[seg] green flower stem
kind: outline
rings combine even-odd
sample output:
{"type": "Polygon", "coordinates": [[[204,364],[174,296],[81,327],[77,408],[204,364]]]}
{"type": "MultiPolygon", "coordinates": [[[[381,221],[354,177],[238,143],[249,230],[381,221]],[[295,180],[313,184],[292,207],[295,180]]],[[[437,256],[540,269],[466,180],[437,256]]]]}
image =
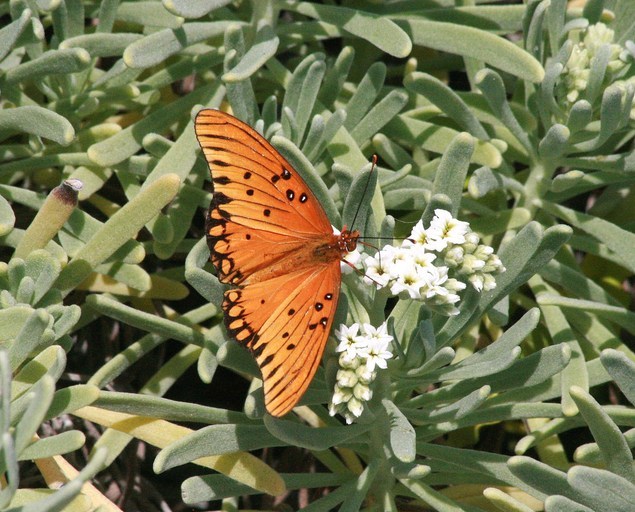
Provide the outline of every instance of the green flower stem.
{"type": "Polygon", "coordinates": [[[592,301],[562,297],[558,295],[545,295],[540,298],[541,305],[552,305],[567,309],[577,309],[603,317],[618,324],[632,334],[635,334],[635,313],[629,311],[622,307],[612,306],[592,301]]]}
{"type": "MultiPolygon", "coordinates": [[[[147,334],[118,354],[101,367],[88,381],[88,383],[96,386],[102,388],[119,376],[132,365],[165,341],[168,337],[158,334],[147,334]]],[[[190,311],[186,313],[174,321],[178,323],[189,324],[198,324],[207,320],[218,312],[216,308],[213,304],[205,304],[204,306],[190,311]]]]}
{"type": "Polygon", "coordinates": [[[44,77],[54,74],[58,74],[64,76],[82,70],[90,64],[90,56],[86,50],[79,48],[71,48],[62,50],[52,50],[43,54],[39,58],[23,63],[7,72],[5,78],[7,84],[13,84],[24,80],[33,81],[37,81],[44,77]]]}
{"type": "MultiPolygon", "coordinates": [[[[391,431],[391,419],[381,401],[386,400],[390,401],[390,378],[387,371],[378,371],[375,386],[372,402],[378,405],[371,410],[376,415],[372,427],[369,431],[369,460],[366,470],[371,472],[371,481],[367,484],[365,493],[369,491],[375,498],[377,502],[382,503],[387,499],[394,484],[394,478],[391,473],[388,458],[392,455],[391,448],[389,447],[391,431]]],[[[361,476],[358,486],[362,481],[361,476]]]]}
{"type": "Polygon", "coordinates": [[[431,441],[439,436],[443,435],[461,428],[467,427],[487,422],[496,422],[508,420],[510,418],[522,419],[531,418],[558,417],[562,415],[562,408],[560,404],[543,403],[535,402],[530,402],[526,403],[517,403],[494,406],[475,411],[455,421],[436,424],[434,423],[417,428],[417,449],[420,450],[423,444],[431,441]]]}
{"type": "MultiPolygon", "coordinates": [[[[223,74],[222,80],[226,82],[238,82],[247,79],[265,64],[267,60],[275,55],[279,44],[279,39],[275,34],[271,26],[263,22],[259,22],[260,29],[256,32],[252,46],[231,70],[223,74]]],[[[268,2],[258,2],[257,5],[266,5],[268,2]]]]}
{"type": "MultiPolygon", "coordinates": [[[[151,394],[146,390],[147,394],[139,393],[108,392],[103,390],[93,405],[109,410],[131,414],[160,418],[170,421],[197,422],[211,424],[235,424],[256,423],[255,419],[251,421],[244,413],[170,400],[151,394]]],[[[216,454],[224,453],[219,448],[216,454]]],[[[206,455],[213,454],[209,450],[206,455]]]]}
{"type": "Polygon", "coordinates": [[[351,9],[343,7],[317,4],[292,0],[287,0],[279,3],[282,8],[335,25],[356,36],[367,41],[383,51],[395,57],[405,57],[409,55],[412,49],[412,41],[405,31],[387,17],[380,16],[357,9],[351,9]]]}
{"type": "Polygon", "coordinates": [[[192,22],[184,24],[176,30],[167,28],[153,33],[129,45],[123,53],[123,59],[126,65],[131,68],[148,68],[159,64],[173,55],[178,53],[188,47],[205,40],[223,34],[228,27],[234,23],[241,24],[237,21],[214,21],[210,22],[192,22]]]}
{"type": "MultiPolygon", "coordinates": [[[[9,109],[4,109],[0,111],[0,139],[3,140],[15,133],[28,133],[51,140],[61,145],[65,146],[71,143],[76,135],[73,126],[66,118],[59,114],[37,105],[27,105],[9,109]]],[[[18,170],[24,170],[21,166],[18,170]]],[[[14,163],[20,163],[20,161],[14,163]]]]}
{"type": "Polygon", "coordinates": [[[102,295],[91,295],[86,300],[87,305],[103,314],[132,326],[140,328],[158,335],[178,340],[184,343],[191,344],[201,347],[205,345],[206,336],[192,327],[185,325],[147,313],[138,310],[102,295]]]}
{"type": "Polygon", "coordinates": [[[44,203],[27,229],[15,250],[14,257],[24,259],[33,251],[44,248],[52,239],[66,222],[76,206],[79,192],[83,184],[78,180],[67,180],[51,191],[44,203]]]}
{"type": "Polygon", "coordinates": [[[535,200],[535,206],[567,222],[573,226],[606,245],[606,248],[615,253],[623,262],[623,266],[628,269],[635,272],[635,263],[633,260],[632,255],[635,248],[635,234],[611,222],[595,216],[582,213],[567,207],[547,201],[535,200]]]}
{"type": "Polygon", "coordinates": [[[384,321],[385,317],[385,309],[388,299],[390,296],[387,290],[383,289],[376,291],[372,302],[372,306],[369,310],[369,316],[370,322],[374,325],[379,325],[384,321]]]}
{"type": "Polygon", "coordinates": [[[548,167],[545,162],[535,161],[530,167],[528,177],[524,185],[524,193],[520,195],[515,206],[526,208],[530,213],[533,219],[538,210],[538,206],[535,201],[544,197],[546,193],[550,190],[551,177],[555,170],[555,163],[549,162],[548,167]]]}
{"type": "Polygon", "coordinates": [[[77,430],[71,430],[36,441],[31,444],[21,451],[18,460],[23,461],[35,459],[42,459],[82,449],[85,442],[85,435],[77,430]]]}
{"type": "MultiPolygon", "coordinates": [[[[382,493],[378,488],[378,483],[381,488],[381,481],[380,474],[381,463],[376,459],[370,461],[367,466],[358,478],[356,488],[346,498],[339,509],[340,512],[355,512],[360,510],[366,496],[370,491],[374,494],[379,491],[380,497],[382,493]]],[[[386,482],[384,479],[384,483],[391,485],[390,481],[386,482]]],[[[382,502],[381,498],[377,501],[382,502]]],[[[381,452],[381,447],[378,448],[381,452]]]]}
{"type": "Polygon", "coordinates": [[[633,467],[633,456],[626,440],[619,428],[610,418],[604,409],[587,391],[577,386],[572,386],[570,390],[571,396],[579,408],[581,414],[584,418],[590,429],[603,457],[605,466],[616,474],[632,482],[635,481],[635,471],[633,467]]]}
{"type": "Polygon", "coordinates": [[[89,462],[77,475],[74,479],[67,483],[60,489],[40,500],[31,502],[18,509],[24,512],[40,512],[46,510],[61,510],[75,498],[81,491],[83,485],[103,469],[107,453],[107,449],[101,449],[94,452],[89,462]]]}
{"type": "Polygon", "coordinates": [[[615,381],[621,390],[631,403],[635,403],[635,381],[632,377],[635,373],[635,363],[629,353],[625,353],[621,350],[608,349],[603,351],[601,355],[602,365],[615,381]]]}
{"type": "Polygon", "coordinates": [[[24,9],[20,15],[20,16],[11,23],[4,26],[0,31],[0,59],[4,59],[18,41],[20,37],[28,26],[32,16],[32,11],[29,9],[24,9]]]}
{"type": "Polygon", "coordinates": [[[401,482],[407,489],[422,500],[426,504],[430,506],[433,510],[437,510],[445,512],[464,512],[466,509],[458,505],[455,501],[439,492],[434,490],[430,487],[416,480],[404,479],[401,482]]]}
{"type": "Polygon", "coordinates": [[[78,152],[76,153],[62,153],[58,154],[32,157],[10,162],[0,166],[0,175],[10,175],[19,172],[23,172],[51,167],[61,167],[66,165],[73,166],[90,166],[94,164],[85,152],[78,152]]]}
{"type": "Polygon", "coordinates": [[[404,84],[407,90],[421,94],[438,107],[458,124],[460,128],[468,132],[476,138],[483,140],[489,140],[489,136],[476,116],[464,102],[459,95],[437,78],[426,73],[414,72],[405,77],[404,84]]]}
{"type": "Polygon", "coordinates": [[[499,37],[492,33],[462,24],[456,24],[412,18],[407,20],[399,21],[398,24],[408,30],[414,45],[437,49],[447,52],[477,59],[525,80],[537,83],[544,79],[544,70],[541,64],[530,54],[504,38],[499,37]]]}
{"type": "Polygon", "coordinates": [[[532,139],[520,123],[518,119],[513,112],[507,99],[505,87],[502,79],[498,73],[488,69],[483,69],[476,74],[475,79],[476,85],[480,90],[489,104],[491,110],[500,120],[504,126],[508,128],[513,135],[523,147],[526,152],[531,156],[535,155],[535,150],[532,139]]]}

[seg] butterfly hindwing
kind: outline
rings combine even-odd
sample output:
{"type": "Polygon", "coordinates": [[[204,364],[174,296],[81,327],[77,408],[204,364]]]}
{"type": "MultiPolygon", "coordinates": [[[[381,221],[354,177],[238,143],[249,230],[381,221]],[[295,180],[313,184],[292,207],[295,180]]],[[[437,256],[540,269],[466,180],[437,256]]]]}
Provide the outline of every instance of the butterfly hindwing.
{"type": "Polygon", "coordinates": [[[244,343],[253,353],[262,372],[267,410],[273,415],[280,416],[291,410],[309,385],[318,366],[331,328],[339,295],[341,275],[339,260],[326,264],[321,264],[312,269],[307,268],[284,276],[226,291],[223,307],[226,315],[226,326],[238,341],[244,343]]]}
{"type": "Polygon", "coordinates": [[[333,231],[328,218],[314,195],[291,165],[257,132],[232,116],[216,110],[207,109],[199,112],[196,119],[196,134],[210,167],[214,191],[207,224],[207,231],[213,262],[218,270],[220,281],[238,284],[252,273],[296,250],[308,240],[328,236],[333,231]]]}

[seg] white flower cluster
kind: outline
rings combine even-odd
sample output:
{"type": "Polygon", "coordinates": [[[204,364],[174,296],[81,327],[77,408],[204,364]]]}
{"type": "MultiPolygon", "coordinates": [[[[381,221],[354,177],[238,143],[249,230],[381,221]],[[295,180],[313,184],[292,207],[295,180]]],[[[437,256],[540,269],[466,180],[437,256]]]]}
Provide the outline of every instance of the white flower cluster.
{"type": "Polygon", "coordinates": [[[496,284],[493,274],[505,271],[502,263],[491,247],[480,243],[480,237],[470,229],[469,223],[457,220],[447,210],[435,209],[435,215],[428,228],[424,228],[422,220],[416,224],[409,238],[404,241],[400,247],[387,245],[374,256],[366,256],[364,261],[365,269],[365,282],[376,285],[378,289],[388,289],[391,294],[422,301],[437,311],[447,315],[459,314],[455,305],[460,299],[459,292],[465,289],[467,280],[477,291],[494,289],[496,284]]]}
{"type": "Polygon", "coordinates": [[[376,376],[376,368],[386,369],[387,365],[386,361],[393,356],[388,347],[394,338],[387,333],[386,323],[376,328],[367,323],[360,325],[355,323],[349,327],[343,324],[334,332],[340,343],[336,350],[340,355],[338,360],[340,368],[337,373],[337,380],[328,413],[333,416],[338,413],[343,415],[348,425],[352,423],[354,419],[362,414],[365,402],[372,398],[372,391],[370,385],[376,376]]]}
{"type": "MultiPolygon", "coordinates": [[[[591,73],[591,64],[602,46],[609,45],[609,62],[607,66],[607,74],[605,81],[607,85],[615,80],[626,67],[632,56],[625,48],[618,44],[614,43],[614,32],[601,22],[588,27],[584,32],[581,40],[574,44],[571,54],[563,70],[563,78],[564,94],[571,105],[578,100],[582,92],[586,90],[591,73]]],[[[574,33],[571,37],[578,35],[574,33]]]]}

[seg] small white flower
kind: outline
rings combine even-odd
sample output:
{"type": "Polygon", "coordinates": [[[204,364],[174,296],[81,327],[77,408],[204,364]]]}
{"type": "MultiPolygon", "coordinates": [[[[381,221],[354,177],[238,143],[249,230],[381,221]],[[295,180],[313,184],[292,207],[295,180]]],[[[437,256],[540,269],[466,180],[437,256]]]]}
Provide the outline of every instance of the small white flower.
{"type": "Polygon", "coordinates": [[[624,46],[614,43],[614,31],[602,23],[597,23],[587,27],[580,41],[576,30],[569,37],[574,43],[571,53],[563,70],[563,76],[560,88],[570,104],[578,100],[587,87],[590,79],[592,64],[601,51],[608,48],[609,56],[604,81],[604,87],[609,86],[628,64],[624,54],[626,46],[628,49],[628,41],[624,46]]]}
{"type": "Polygon", "coordinates": [[[443,285],[448,278],[447,274],[448,268],[444,266],[440,267],[433,267],[430,271],[423,287],[421,289],[421,295],[427,299],[431,299],[438,295],[444,295],[448,293],[443,285]]]}
{"type": "Polygon", "coordinates": [[[402,242],[402,246],[406,247],[414,245],[419,245],[423,246],[427,241],[427,234],[423,224],[422,220],[419,220],[412,229],[409,237],[402,242]]]}
{"type": "Polygon", "coordinates": [[[329,406],[329,414],[333,416],[338,413],[343,415],[347,423],[351,423],[362,414],[365,402],[369,401],[373,394],[370,386],[376,375],[375,368],[387,368],[386,360],[392,358],[392,354],[388,347],[394,338],[387,332],[387,327],[385,323],[377,327],[365,323],[361,325],[355,324],[349,327],[342,325],[335,333],[344,345],[339,357],[340,368],[337,373],[333,396],[329,406]],[[355,352],[352,359],[350,352],[355,352]],[[355,350],[348,350],[352,346],[355,350]],[[361,334],[357,334],[361,329],[361,334]]]}
{"type": "MultiPolygon", "coordinates": [[[[410,250],[406,247],[396,247],[387,245],[380,252],[380,257],[386,260],[386,264],[389,268],[398,263],[401,262],[410,260],[410,250]]],[[[382,264],[384,263],[382,260],[382,264]]]]}
{"type": "Polygon", "coordinates": [[[392,357],[392,353],[388,349],[388,345],[390,342],[380,338],[370,338],[368,341],[368,345],[360,352],[366,356],[366,366],[368,370],[373,371],[376,367],[384,369],[388,366],[386,361],[392,357]]]}
{"type": "Polygon", "coordinates": [[[441,244],[438,241],[431,239],[429,232],[423,226],[423,222],[419,220],[412,230],[410,235],[402,244],[403,247],[422,247],[427,250],[434,251],[442,250],[441,244]]]}
{"type": "Polygon", "coordinates": [[[432,220],[429,227],[428,232],[430,239],[443,244],[443,250],[449,244],[454,244],[456,245],[465,243],[465,236],[469,229],[469,223],[453,218],[449,211],[441,209],[435,209],[435,216],[432,220]]]}
{"type": "Polygon", "coordinates": [[[385,287],[388,283],[390,279],[389,271],[387,265],[388,262],[386,258],[381,258],[378,252],[378,257],[375,257],[368,255],[364,261],[365,271],[364,281],[368,284],[375,284],[378,288],[385,287]]]}
{"type": "Polygon", "coordinates": [[[492,247],[485,245],[478,245],[476,249],[473,253],[476,257],[485,261],[487,260],[489,256],[493,254],[494,250],[492,247]]]}
{"type": "Polygon", "coordinates": [[[582,46],[578,44],[573,46],[572,51],[566,64],[565,67],[569,72],[585,69],[589,67],[590,59],[588,50],[582,46]]]}
{"type": "Polygon", "coordinates": [[[357,353],[357,343],[356,338],[358,334],[360,326],[356,322],[349,327],[342,323],[339,328],[335,330],[335,335],[340,342],[335,350],[338,352],[346,352],[351,357],[355,357],[357,353]]]}
{"type": "Polygon", "coordinates": [[[387,332],[387,325],[384,321],[380,326],[376,328],[368,323],[363,323],[363,330],[367,338],[367,343],[373,340],[377,340],[387,344],[391,343],[393,341],[393,337],[387,332]]]}
{"type": "Polygon", "coordinates": [[[394,280],[390,286],[390,290],[393,295],[398,295],[403,294],[413,299],[417,299],[421,298],[420,290],[427,285],[427,281],[425,277],[422,273],[418,272],[416,267],[410,262],[402,262],[391,267],[391,275],[394,280]]]}
{"type": "MultiPolygon", "coordinates": [[[[414,226],[410,238],[404,241],[400,247],[387,245],[373,256],[366,256],[364,263],[366,270],[365,281],[376,285],[378,289],[385,288],[394,296],[422,301],[438,314],[454,315],[460,312],[455,305],[461,300],[459,293],[466,288],[467,281],[478,291],[494,289],[497,281],[491,276],[505,270],[493,248],[485,244],[481,244],[479,235],[471,231],[469,223],[455,219],[449,211],[436,208],[434,217],[427,230],[421,220],[414,226]]],[[[348,369],[357,369],[368,364],[370,368],[384,368],[385,362],[376,360],[376,353],[372,354],[374,345],[364,326],[354,340],[359,344],[347,354],[348,369]],[[351,366],[348,357],[355,354],[365,361],[359,366],[351,366]],[[364,339],[368,343],[363,347],[364,339]]]]}
{"type": "Polygon", "coordinates": [[[412,262],[417,268],[419,270],[427,269],[434,266],[433,261],[438,257],[433,253],[428,251],[422,246],[413,246],[410,250],[410,254],[412,262]]]}

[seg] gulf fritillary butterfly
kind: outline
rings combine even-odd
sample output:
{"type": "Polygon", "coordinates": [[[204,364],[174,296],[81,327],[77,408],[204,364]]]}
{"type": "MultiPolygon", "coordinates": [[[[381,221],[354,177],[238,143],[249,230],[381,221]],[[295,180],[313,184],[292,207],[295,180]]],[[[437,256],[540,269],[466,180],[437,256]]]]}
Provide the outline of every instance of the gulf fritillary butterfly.
{"type": "Polygon", "coordinates": [[[292,409],[307,389],[318,367],[333,321],[341,285],[340,259],[355,248],[360,233],[345,229],[336,236],[323,208],[302,178],[276,149],[251,127],[232,116],[217,110],[205,109],[198,113],[195,124],[196,135],[210,168],[214,190],[206,225],[208,246],[220,281],[234,286],[225,292],[222,306],[227,330],[237,341],[250,349],[262,372],[266,410],[273,416],[282,416],[292,409]]]}

